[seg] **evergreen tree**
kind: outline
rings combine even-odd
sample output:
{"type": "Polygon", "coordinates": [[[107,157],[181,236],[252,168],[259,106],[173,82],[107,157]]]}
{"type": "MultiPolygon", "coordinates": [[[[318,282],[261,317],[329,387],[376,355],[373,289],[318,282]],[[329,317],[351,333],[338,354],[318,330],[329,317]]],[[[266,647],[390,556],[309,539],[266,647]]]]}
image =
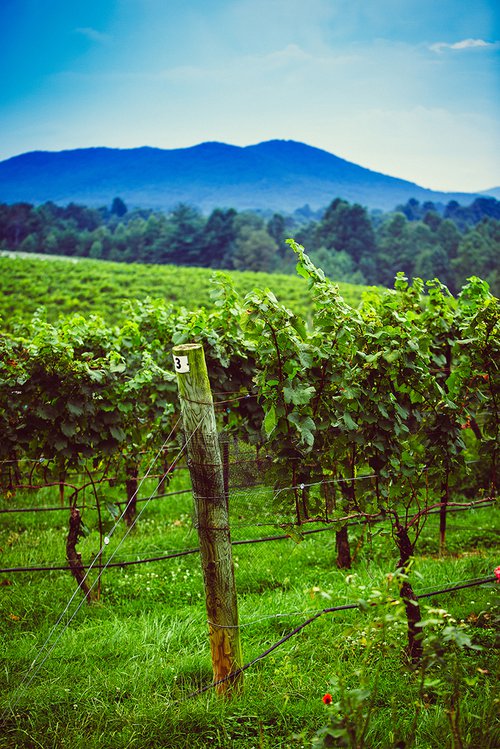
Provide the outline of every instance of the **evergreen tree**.
{"type": "Polygon", "coordinates": [[[110,213],[118,218],[122,218],[127,212],[127,207],[123,200],[119,197],[115,197],[112,203],[110,213]]]}
{"type": "Polygon", "coordinates": [[[315,239],[315,246],[346,252],[358,264],[363,255],[369,255],[375,251],[375,236],[373,227],[366,211],[361,205],[355,204],[351,205],[340,199],[336,199],[329,206],[317,228],[315,239]]]}

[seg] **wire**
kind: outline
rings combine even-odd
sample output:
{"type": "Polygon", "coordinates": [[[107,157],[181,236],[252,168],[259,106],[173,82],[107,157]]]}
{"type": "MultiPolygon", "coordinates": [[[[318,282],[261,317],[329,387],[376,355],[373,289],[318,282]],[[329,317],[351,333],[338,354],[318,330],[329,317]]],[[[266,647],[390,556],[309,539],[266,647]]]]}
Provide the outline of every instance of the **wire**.
{"type": "MultiPolygon", "coordinates": [[[[86,595],[83,595],[78,605],[63,627],[42,659],[40,659],[47,647],[63,618],[77,595],[82,592],[81,586],[87,578],[91,570],[100,558],[109,540],[114,533],[119,523],[123,518],[130,504],[134,499],[142,484],[149,474],[162,451],[165,444],[170,440],[182,417],[179,417],[171,432],[152,461],[147,472],[106,538],[105,543],[101,548],[88,568],[80,584],[70,598],[29,668],[17,690],[18,696],[10,706],[15,707],[19,700],[23,689],[27,689],[37,675],[53,651],[57,643],[86,600],[86,595]]],[[[103,573],[122,544],[147,506],[146,503],[124,535],[106,563],[100,569],[95,581],[88,589],[89,594],[101,579],[103,573]]],[[[202,423],[204,416],[181,449],[171,465],[172,469],[187,447],[188,443],[202,423]]],[[[2,719],[6,716],[7,707],[2,714],[2,719]]]]}
{"type": "Polygon", "coordinates": [[[495,576],[491,576],[493,577],[482,578],[445,588],[437,591],[433,591],[426,593],[418,594],[417,599],[432,597],[440,594],[452,592],[463,589],[474,587],[488,583],[495,582],[499,582],[495,576]]]}
{"type": "MultiPolygon", "coordinates": [[[[264,658],[320,617],[326,614],[349,610],[359,609],[359,604],[347,604],[323,609],[318,611],[311,617],[288,633],[266,650],[255,658],[227,676],[214,682],[187,696],[188,699],[198,696],[208,691],[213,688],[229,681],[233,681],[246,670],[256,663],[264,658]]],[[[418,599],[425,598],[466,588],[473,587],[487,583],[498,582],[496,577],[492,576],[475,581],[449,587],[440,590],[418,595],[415,597],[418,599]]]]}
{"type": "MultiPolygon", "coordinates": [[[[43,512],[66,511],[70,508],[66,506],[63,507],[59,506],[52,506],[48,507],[38,507],[16,508],[10,508],[0,509],[0,514],[7,513],[12,513],[43,512]]],[[[191,492],[191,489],[186,489],[160,494],[154,494],[149,497],[136,498],[135,502],[147,502],[154,499],[167,497],[191,492]]],[[[113,504],[118,506],[124,504],[123,500],[122,501],[113,502],[113,504]]],[[[86,509],[95,508],[95,505],[86,505],[86,509]]],[[[76,509],[83,509],[80,505],[75,505],[76,509]]],[[[160,474],[163,476],[166,474],[160,474]]]]}
{"type": "MultiPolygon", "coordinates": [[[[121,568],[125,567],[170,559],[194,554],[199,552],[200,548],[195,548],[181,551],[159,556],[144,559],[116,562],[108,562],[103,569],[112,568],[121,568]]],[[[6,568],[1,568],[0,573],[30,572],[47,571],[68,571],[72,569],[69,565],[61,565],[59,566],[20,567],[6,568]]],[[[87,567],[83,566],[84,570],[87,567]]]]}
{"type": "MultiPolygon", "coordinates": [[[[123,567],[165,560],[200,552],[199,548],[189,549],[164,555],[151,557],[145,559],[110,563],[106,563],[106,568],[123,567]]],[[[66,564],[57,566],[44,566],[0,568],[0,573],[35,572],[67,571],[72,569],[66,564]]],[[[245,545],[286,540],[291,538],[290,534],[284,534],[251,539],[244,539],[230,542],[232,546],[245,545]]],[[[347,523],[347,526],[367,525],[385,522],[388,517],[368,518],[361,517],[347,523]]],[[[301,537],[336,530],[333,523],[324,527],[300,531],[301,537]]],[[[447,512],[461,512],[477,508],[473,502],[463,507],[449,507],[447,512]]],[[[480,500],[479,509],[491,506],[494,500],[487,504],[484,500],[480,500]]],[[[439,508],[434,510],[430,510],[428,514],[436,514],[440,512],[439,508]]],[[[169,496],[167,495],[151,495],[151,500],[159,496],[169,496]]],[[[183,490],[172,494],[189,492],[192,490],[183,490]]],[[[486,529],[489,531],[499,533],[497,529],[486,529]]],[[[232,527],[246,527],[233,525],[232,527]]],[[[259,528],[264,524],[258,524],[259,528]]],[[[274,526],[277,524],[268,524],[274,526]]],[[[287,524],[297,526],[295,524],[287,524]]]]}

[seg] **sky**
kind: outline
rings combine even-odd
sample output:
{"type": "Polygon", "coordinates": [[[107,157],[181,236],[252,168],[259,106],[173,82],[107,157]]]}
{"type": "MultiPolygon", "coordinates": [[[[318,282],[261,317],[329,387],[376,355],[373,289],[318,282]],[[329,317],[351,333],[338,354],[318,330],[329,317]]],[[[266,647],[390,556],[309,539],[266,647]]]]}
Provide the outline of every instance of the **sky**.
{"type": "Polygon", "coordinates": [[[500,185],[500,2],[491,0],[0,0],[0,160],[31,150],[59,150],[97,146],[131,148],[146,145],[164,148],[185,148],[208,140],[245,146],[276,138],[297,140],[328,151],[357,164],[437,190],[476,192],[500,185]]]}

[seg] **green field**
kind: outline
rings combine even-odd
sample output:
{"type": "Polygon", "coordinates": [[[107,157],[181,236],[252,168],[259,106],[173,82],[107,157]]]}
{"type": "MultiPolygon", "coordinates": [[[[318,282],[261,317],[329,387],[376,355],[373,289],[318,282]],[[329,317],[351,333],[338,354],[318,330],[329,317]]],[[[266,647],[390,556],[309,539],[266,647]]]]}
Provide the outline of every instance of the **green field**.
{"type": "MultiPolygon", "coordinates": [[[[47,319],[53,322],[59,315],[99,313],[107,322],[118,323],[125,319],[124,302],[148,298],[159,298],[188,309],[195,309],[202,305],[210,307],[210,280],[214,272],[209,269],[162,265],[128,264],[82,259],[64,259],[47,256],[13,256],[0,254],[0,317],[3,329],[10,329],[14,320],[27,321],[40,306],[45,307],[47,319]]],[[[295,276],[286,275],[230,271],[229,275],[238,291],[244,293],[255,288],[271,288],[283,303],[291,307],[296,313],[307,314],[309,304],[306,281],[295,276]]],[[[356,305],[360,302],[364,287],[347,284],[339,284],[342,295],[349,304],[356,305]]]]}
{"type": "MultiPolygon", "coordinates": [[[[499,673],[495,642],[495,616],[498,623],[498,586],[488,584],[422,600],[427,637],[439,631],[445,659],[437,659],[425,672],[410,667],[404,656],[406,633],[400,604],[386,603],[323,615],[245,672],[243,693],[230,701],[220,700],[211,689],[200,696],[189,696],[212,681],[200,558],[195,555],[105,571],[100,601],[82,607],[69,623],[72,607],[65,613],[48,644],[54,648],[40,652],[76,587],[68,572],[2,573],[1,635],[2,641],[2,718],[0,748],[87,749],[202,749],[297,749],[308,746],[334,710],[321,702],[325,693],[347,701],[352,718],[368,712],[363,747],[439,747],[498,747],[500,729],[497,719],[499,673]],[[457,744],[450,727],[450,715],[455,719],[462,744],[457,744]],[[469,638],[479,651],[457,645],[456,638],[469,638]],[[443,636],[447,626],[455,635],[450,641],[443,636]]],[[[382,600],[398,594],[390,575],[396,565],[391,542],[382,524],[370,532],[353,527],[349,533],[357,556],[351,571],[336,569],[334,532],[330,531],[297,539],[234,547],[244,661],[248,663],[318,611],[335,605],[382,600]]],[[[418,593],[492,575],[499,558],[495,549],[499,510],[490,508],[450,515],[447,556],[438,557],[438,519],[432,515],[425,528],[412,572],[418,593]]],[[[3,567],[65,564],[66,512],[3,514],[0,535],[3,567]]],[[[115,559],[129,561],[198,545],[191,519],[191,495],[186,494],[149,502],[132,533],[126,537],[115,559]]],[[[276,534],[277,528],[253,528],[256,519],[241,504],[233,509],[234,540],[276,534]]],[[[89,562],[99,545],[94,511],[85,510],[85,521],[92,533],[79,544],[85,562],[89,562]]],[[[2,501],[1,508],[35,505],[34,495],[21,494],[2,501]]],[[[45,489],[37,502],[57,506],[54,489],[45,489]]],[[[182,471],[168,489],[173,490],[188,486],[182,471]]],[[[108,550],[113,549],[126,531],[120,526],[108,550]]],[[[109,499],[120,497],[120,487],[108,490],[109,499]]]]}

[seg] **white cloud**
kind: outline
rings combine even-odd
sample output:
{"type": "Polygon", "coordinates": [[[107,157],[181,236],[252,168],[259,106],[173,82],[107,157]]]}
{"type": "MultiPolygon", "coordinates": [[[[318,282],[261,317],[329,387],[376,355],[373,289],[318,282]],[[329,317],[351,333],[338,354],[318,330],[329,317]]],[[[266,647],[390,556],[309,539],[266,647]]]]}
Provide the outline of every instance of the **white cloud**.
{"type": "Polygon", "coordinates": [[[101,44],[105,44],[109,42],[111,38],[108,34],[103,33],[91,27],[80,27],[75,29],[75,32],[85,37],[89,40],[101,44]]]}
{"type": "Polygon", "coordinates": [[[281,66],[297,62],[301,63],[311,59],[311,55],[305,52],[302,48],[295,44],[288,44],[285,48],[277,51],[275,51],[263,56],[263,59],[268,61],[272,65],[276,65],[281,66]]]}
{"type": "Polygon", "coordinates": [[[144,79],[194,85],[199,84],[207,85],[211,83],[219,89],[223,84],[234,87],[234,91],[240,90],[243,83],[247,86],[254,86],[256,101],[264,88],[273,85],[279,86],[279,90],[284,90],[291,85],[297,85],[297,78],[290,79],[290,75],[299,76],[302,81],[309,81],[307,85],[309,89],[314,88],[313,82],[325,78],[328,82],[339,69],[345,69],[354,64],[358,65],[363,63],[363,58],[357,54],[341,54],[325,56],[311,54],[298,45],[291,43],[282,48],[260,54],[245,54],[232,56],[223,63],[218,61],[210,65],[188,65],[172,67],[153,73],[144,74],[144,79]]]}
{"type": "Polygon", "coordinates": [[[476,49],[481,48],[496,49],[500,46],[500,42],[488,42],[482,39],[475,39],[469,38],[454,43],[438,42],[429,46],[430,50],[439,53],[445,50],[459,50],[476,49]]]}

